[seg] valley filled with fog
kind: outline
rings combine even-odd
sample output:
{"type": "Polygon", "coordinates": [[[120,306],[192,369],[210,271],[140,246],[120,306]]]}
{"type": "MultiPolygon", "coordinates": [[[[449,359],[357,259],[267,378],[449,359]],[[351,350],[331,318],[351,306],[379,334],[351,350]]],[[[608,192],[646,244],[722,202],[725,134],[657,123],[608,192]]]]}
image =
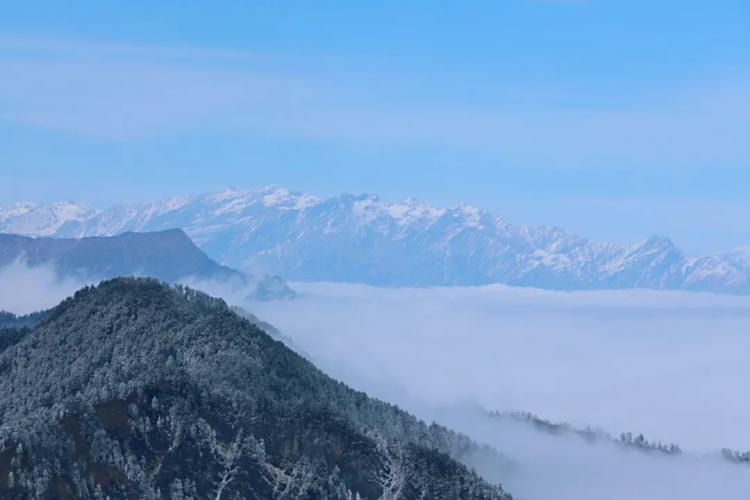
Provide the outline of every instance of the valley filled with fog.
{"type": "Polygon", "coordinates": [[[750,298],[648,291],[554,292],[493,286],[470,288],[384,289],[355,285],[294,283],[301,296],[295,300],[251,304],[252,311],[281,330],[333,375],[349,381],[354,378],[360,387],[389,400],[405,400],[436,406],[478,404],[489,410],[527,410],[554,421],[601,426],[613,432],[630,431],[679,444],[692,451],[706,451],[726,447],[750,448],[750,432],[742,432],[750,418],[750,403],[736,396],[749,369],[745,357],[750,347],[750,298]],[[715,391],[715,387],[736,387],[737,391],[715,391]]]}
{"type": "MultiPolygon", "coordinates": [[[[471,463],[484,478],[500,483],[518,499],[661,499],[665,498],[704,499],[720,493],[722,498],[746,498],[750,467],[722,459],[720,449],[750,450],[750,403],[742,395],[749,370],[745,354],[750,351],[750,297],[640,290],[580,292],[557,292],[500,286],[433,288],[386,288],[330,283],[293,283],[296,299],[251,301],[243,289],[212,281],[186,280],[188,284],[242,307],[280,330],[283,340],[331,376],[373,396],[395,404],[429,422],[433,420],[499,450],[509,462],[501,471],[481,463],[471,463]],[[488,416],[488,412],[530,412],[554,423],[569,423],[573,429],[596,429],[616,439],[588,441],[572,432],[558,434],[545,432],[522,420],[488,416]],[[625,448],[615,441],[622,432],[643,433],[649,441],[678,444],[684,453],[675,455],[625,448]]],[[[29,268],[19,262],[0,270],[0,296],[4,308],[20,314],[52,306],[84,283],[56,280],[51,268],[29,268]]]]}
{"type": "Polygon", "coordinates": [[[704,499],[720,491],[724,498],[745,498],[750,480],[750,467],[725,462],[717,456],[720,448],[750,450],[750,403],[742,395],[749,369],[745,358],[750,348],[750,298],[636,290],[563,293],[495,286],[464,288],[386,289],[355,285],[294,283],[300,295],[296,300],[247,304],[255,314],[276,326],[303,352],[328,373],[369,394],[393,402],[427,420],[435,420],[505,452],[514,465],[496,478],[519,498],[704,499]],[[678,457],[622,449],[610,443],[591,444],[576,436],[551,436],[523,424],[489,419],[484,411],[528,411],[555,422],[567,422],[581,429],[591,425],[617,437],[622,432],[643,433],[650,440],[679,444],[686,453],[678,457]]]}

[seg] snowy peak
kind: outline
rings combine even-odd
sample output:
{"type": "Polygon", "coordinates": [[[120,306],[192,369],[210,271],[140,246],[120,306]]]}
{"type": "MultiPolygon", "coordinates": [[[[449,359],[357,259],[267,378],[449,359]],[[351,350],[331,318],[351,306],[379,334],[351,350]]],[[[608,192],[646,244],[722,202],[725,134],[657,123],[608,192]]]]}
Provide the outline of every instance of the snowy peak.
{"type": "Polygon", "coordinates": [[[410,197],[398,203],[387,205],[386,211],[398,224],[405,225],[412,223],[419,220],[433,221],[438,218],[443,216],[447,210],[434,208],[431,204],[415,198],[410,197]]]}
{"type": "Polygon", "coordinates": [[[158,204],[149,205],[149,209],[147,209],[151,215],[160,215],[165,213],[183,208],[194,200],[194,197],[188,196],[181,196],[179,197],[172,197],[158,204]]]}
{"type": "Polygon", "coordinates": [[[96,215],[97,211],[79,203],[71,202],[62,202],[46,205],[39,205],[27,202],[23,202],[4,209],[0,209],[0,222],[5,232],[43,236],[55,235],[66,223],[87,220],[96,215]]]}
{"type": "Polygon", "coordinates": [[[463,226],[469,228],[480,228],[484,227],[483,223],[487,223],[491,219],[488,213],[468,204],[461,204],[449,210],[448,213],[455,218],[460,221],[463,226]]]}
{"type": "Polygon", "coordinates": [[[371,194],[345,194],[323,199],[273,184],[257,191],[231,188],[203,195],[175,197],[151,204],[96,210],[71,202],[43,205],[21,203],[0,210],[0,231],[35,236],[76,237],[119,234],[128,231],[155,231],[181,227],[209,256],[226,265],[248,271],[276,274],[295,280],[362,282],[378,285],[427,286],[436,285],[472,285],[494,283],[555,289],[627,288],[636,287],[681,289],[729,293],[750,293],[750,251],[743,250],[697,259],[686,259],[669,238],[659,235],[634,245],[590,241],[557,227],[513,225],[509,220],[466,203],[442,209],[414,197],[391,203],[371,194]]]}
{"type": "Polygon", "coordinates": [[[217,213],[241,213],[253,207],[260,206],[285,210],[298,210],[306,208],[319,202],[318,198],[296,191],[291,191],[280,186],[271,185],[257,191],[239,190],[230,187],[218,192],[207,194],[192,200],[200,203],[204,203],[215,208],[217,213]]]}
{"type": "Polygon", "coordinates": [[[673,242],[668,238],[664,236],[653,236],[637,246],[639,250],[645,252],[662,253],[679,252],[673,242]]]}
{"type": "Polygon", "coordinates": [[[38,205],[34,203],[30,202],[18,202],[13,205],[9,207],[0,207],[0,220],[5,220],[9,218],[22,216],[28,213],[38,207],[38,205]]]}
{"type": "Polygon", "coordinates": [[[264,188],[258,193],[264,206],[290,210],[301,210],[321,202],[319,198],[302,193],[298,191],[291,191],[283,187],[275,185],[271,185],[264,188]]]}

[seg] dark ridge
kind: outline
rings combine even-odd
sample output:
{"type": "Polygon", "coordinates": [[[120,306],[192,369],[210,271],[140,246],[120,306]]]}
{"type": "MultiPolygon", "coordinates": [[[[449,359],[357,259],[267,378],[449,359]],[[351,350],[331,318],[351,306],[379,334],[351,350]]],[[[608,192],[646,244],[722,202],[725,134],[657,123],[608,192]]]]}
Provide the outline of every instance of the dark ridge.
{"type": "Polygon", "coordinates": [[[120,276],[141,275],[172,283],[188,276],[221,279],[239,278],[242,273],[218,264],[209,258],[178,228],[163,231],[142,233],[127,232],[117,236],[107,237],[65,238],[33,238],[9,234],[0,234],[0,266],[9,264],[21,256],[31,267],[49,263],[53,264],[62,275],[79,277],[83,279],[106,279],[120,276]]]}
{"type": "Polygon", "coordinates": [[[0,234],[0,267],[21,259],[29,266],[51,265],[60,277],[88,281],[96,281],[124,276],[139,276],[150,277],[169,283],[175,283],[186,278],[234,283],[238,285],[253,285],[256,289],[257,298],[267,299],[291,297],[294,293],[279,277],[265,275],[248,276],[238,271],[219,264],[210,258],[179,228],[152,232],[128,232],[109,237],[105,236],[78,238],[33,238],[11,234],[0,234]]]}
{"type": "Polygon", "coordinates": [[[0,355],[0,453],[0,498],[11,500],[31,498],[88,499],[182,498],[331,499],[368,498],[509,499],[499,486],[491,486],[460,462],[489,464],[495,472],[509,464],[494,451],[435,424],[429,426],[396,407],[374,399],[326,376],[308,361],[230,310],[224,302],[182,286],[170,287],[151,279],[121,278],[83,289],[54,308],[43,322],[0,355]]]}

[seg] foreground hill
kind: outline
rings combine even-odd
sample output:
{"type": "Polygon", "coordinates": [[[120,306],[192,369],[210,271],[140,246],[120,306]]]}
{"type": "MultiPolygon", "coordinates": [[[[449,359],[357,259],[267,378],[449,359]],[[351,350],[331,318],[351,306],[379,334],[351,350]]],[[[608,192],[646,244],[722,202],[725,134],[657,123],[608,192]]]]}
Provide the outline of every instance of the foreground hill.
{"type": "Polygon", "coordinates": [[[684,257],[668,238],[656,237],[633,246],[591,241],[554,227],[514,225],[506,219],[467,205],[444,209],[413,199],[388,204],[371,195],[344,195],[322,199],[274,186],[258,191],[230,191],[170,199],[156,203],[97,211],[72,202],[49,205],[18,204],[0,211],[0,231],[41,236],[73,236],[112,235],[127,231],[157,230],[181,226],[205,252],[219,261],[239,269],[263,269],[291,280],[360,282],[377,285],[402,285],[406,286],[503,284],[554,289],[639,288],[678,289],[724,293],[750,293],[750,254],[742,251],[694,259],[684,257]]]}
{"type": "Polygon", "coordinates": [[[169,229],[156,232],[141,233],[129,232],[110,237],[58,238],[43,237],[33,238],[11,234],[0,234],[0,268],[21,258],[28,266],[52,265],[61,277],[87,281],[93,281],[131,275],[152,277],[165,282],[174,283],[186,278],[224,282],[228,281],[250,285],[260,298],[273,298],[292,295],[291,290],[278,278],[265,275],[249,276],[215,262],[196,246],[181,229],[169,229]]]}
{"type": "Polygon", "coordinates": [[[443,428],[426,425],[393,406],[374,400],[327,377],[311,364],[230,310],[223,302],[183,287],[171,288],[152,280],[124,277],[81,290],[45,315],[40,324],[0,355],[0,499],[173,498],[280,498],[509,499],[499,487],[488,485],[455,459],[501,467],[506,463],[493,452],[443,428]]]}

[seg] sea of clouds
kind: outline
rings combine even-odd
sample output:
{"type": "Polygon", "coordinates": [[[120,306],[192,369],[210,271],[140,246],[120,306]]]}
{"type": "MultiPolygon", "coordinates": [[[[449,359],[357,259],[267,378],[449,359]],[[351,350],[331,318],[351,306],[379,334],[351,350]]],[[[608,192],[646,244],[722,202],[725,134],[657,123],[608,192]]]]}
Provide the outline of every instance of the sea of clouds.
{"type": "MultiPolygon", "coordinates": [[[[324,283],[293,283],[299,296],[293,300],[254,302],[234,286],[189,280],[191,285],[243,307],[280,329],[291,345],[332,376],[374,396],[394,403],[428,421],[436,421],[497,449],[507,457],[513,466],[496,471],[481,463],[472,463],[483,476],[502,485],[518,499],[598,500],[746,499],[750,490],[750,465],[731,464],[717,456],[720,449],[750,450],[750,401],[745,395],[750,372],[747,354],[750,350],[750,297],[637,290],[581,292],[555,292],[499,286],[399,289],[324,283]],[[616,436],[621,432],[644,433],[648,439],[679,444],[687,453],[679,457],[629,450],[604,440],[592,444],[574,435],[549,435],[517,421],[488,418],[486,411],[528,411],[555,422],[566,422],[581,428],[592,426],[616,436]]],[[[0,270],[0,308],[21,314],[50,307],[84,284],[59,280],[50,268],[30,268],[18,262],[0,270]]]]}
{"type": "Polygon", "coordinates": [[[556,292],[498,286],[415,289],[385,289],[358,285],[294,283],[301,297],[292,301],[247,304],[255,314],[275,325],[329,374],[375,396],[398,404],[428,421],[435,420],[496,448],[517,465],[509,471],[478,470],[484,475],[503,484],[515,497],[529,500],[554,499],[586,500],[746,498],[750,489],[750,466],[729,464],[716,456],[721,447],[750,450],[750,401],[744,395],[750,376],[747,354],[750,350],[750,298],[641,290],[578,292],[556,292]],[[551,436],[524,425],[488,419],[485,411],[529,411],[553,421],[600,428],[616,436],[623,432],[644,433],[648,439],[679,444],[687,453],[680,458],[625,450],[612,443],[591,444],[575,436],[551,436]]]}
{"type": "Polygon", "coordinates": [[[638,431],[663,441],[674,441],[691,450],[704,451],[733,446],[750,450],[750,403],[740,395],[750,373],[747,355],[750,350],[750,298],[701,294],[639,290],[580,292],[555,292],[499,286],[410,289],[385,289],[358,285],[294,283],[301,296],[295,301],[256,303],[249,306],[257,315],[275,325],[313,356],[333,376],[356,380],[358,385],[389,399],[417,400],[433,406],[451,406],[473,402],[489,410],[521,410],[581,426],[596,425],[612,431],[638,431]],[[708,427],[701,422],[719,424],[708,427]]]}

